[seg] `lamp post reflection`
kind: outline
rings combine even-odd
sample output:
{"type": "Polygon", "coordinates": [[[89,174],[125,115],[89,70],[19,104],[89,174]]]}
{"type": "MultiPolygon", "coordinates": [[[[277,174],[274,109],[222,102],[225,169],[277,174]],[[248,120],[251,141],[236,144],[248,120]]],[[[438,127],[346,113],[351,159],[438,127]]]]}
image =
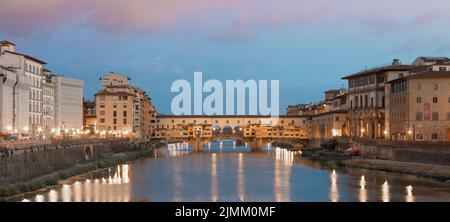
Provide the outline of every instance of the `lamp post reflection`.
{"type": "Polygon", "coordinates": [[[415,200],[415,199],[412,193],[413,191],[413,187],[410,185],[406,187],[406,194],[407,192],[406,198],[406,202],[414,202],[415,200]]]}
{"type": "Polygon", "coordinates": [[[385,202],[390,202],[389,186],[388,182],[386,181],[385,181],[382,186],[382,201],[385,202]]]}
{"type": "Polygon", "coordinates": [[[331,181],[330,194],[330,200],[333,202],[337,202],[339,199],[339,193],[337,185],[337,182],[338,176],[335,170],[333,170],[330,176],[331,181]]]}
{"type": "Polygon", "coordinates": [[[211,161],[211,201],[216,202],[217,202],[218,198],[218,186],[217,167],[217,157],[216,153],[213,153],[211,157],[212,158],[211,161]]]}
{"type": "Polygon", "coordinates": [[[366,183],[364,174],[363,176],[361,176],[360,182],[359,197],[359,201],[362,202],[366,202],[367,200],[367,190],[365,188],[366,183]]]}

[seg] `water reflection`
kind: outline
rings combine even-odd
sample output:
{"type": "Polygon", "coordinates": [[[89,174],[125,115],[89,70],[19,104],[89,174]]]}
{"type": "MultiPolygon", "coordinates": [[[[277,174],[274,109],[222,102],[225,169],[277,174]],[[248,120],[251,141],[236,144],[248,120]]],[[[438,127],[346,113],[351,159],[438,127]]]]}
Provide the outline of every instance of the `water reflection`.
{"type": "Polygon", "coordinates": [[[330,176],[331,183],[330,192],[330,200],[333,202],[337,202],[339,199],[339,193],[337,185],[337,182],[338,176],[335,170],[333,170],[330,176]]]}
{"type": "Polygon", "coordinates": [[[387,181],[385,181],[382,186],[382,201],[385,202],[390,202],[390,196],[389,189],[389,185],[387,181]]]}
{"type": "Polygon", "coordinates": [[[244,168],[243,153],[239,153],[238,156],[238,193],[239,199],[241,202],[245,201],[245,183],[244,172],[244,168]]]}
{"type": "Polygon", "coordinates": [[[412,193],[413,191],[413,187],[410,185],[406,187],[406,194],[407,192],[406,198],[406,202],[414,202],[415,200],[415,199],[412,193]]]}
{"type": "Polygon", "coordinates": [[[44,202],[44,196],[39,194],[40,195],[36,195],[35,200],[35,202],[44,202]]]}
{"type": "Polygon", "coordinates": [[[345,170],[339,171],[322,168],[317,162],[311,162],[298,156],[299,152],[294,152],[276,147],[272,147],[264,152],[251,152],[243,146],[227,141],[222,142],[222,150],[218,141],[207,144],[211,147],[201,152],[192,153],[188,144],[184,143],[170,145],[169,149],[162,149],[157,155],[163,158],[141,160],[135,162],[80,176],[64,181],[64,185],[48,188],[47,192],[42,191],[22,197],[17,200],[22,202],[37,201],[61,202],[78,201],[88,202],[125,201],[272,201],[358,201],[362,202],[373,201],[405,201],[409,202],[420,201],[450,201],[450,188],[447,184],[435,182],[393,174],[356,170],[345,170]]]}
{"type": "Polygon", "coordinates": [[[286,202],[291,201],[290,184],[290,178],[291,168],[293,161],[294,157],[294,153],[284,149],[276,148],[275,151],[275,158],[274,177],[274,181],[275,201],[280,202],[286,202]]]}
{"type": "Polygon", "coordinates": [[[363,174],[360,179],[360,183],[359,196],[359,201],[362,202],[366,202],[367,200],[367,190],[365,188],[366,184],[365,177],[363,174]]]}
{"type": "Polygon", "coordinates": [[[167,148],[169,156],[172,157],[177,157],[189,154],[190,152],[191,154],[191,150],[188,143],[184,142],[180,143],[178,143],[168,144],[168,148],[167,148]]]}
{"type": "Polygon", "coordinates": [[[48,198],[49,202],[57,202],[58,200],[58,193],[54,190],[50,190],[48,194],[48,198]]]}
{"type": "Polygon", "coordinates": [[[212,153],[211,156],[211,201],[213,202],[217,202],[218,198],[218,187],[217,168],[217,155],[216,153],[212,153]]]}

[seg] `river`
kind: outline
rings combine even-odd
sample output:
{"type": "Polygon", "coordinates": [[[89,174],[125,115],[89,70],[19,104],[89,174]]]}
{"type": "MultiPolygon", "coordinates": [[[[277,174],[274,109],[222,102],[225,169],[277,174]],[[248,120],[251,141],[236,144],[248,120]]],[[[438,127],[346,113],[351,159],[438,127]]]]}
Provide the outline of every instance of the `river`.
{"type": "Polygon", "coordinates": [[[221,143],[215,142],[205,146],[203,152],[192,152],[187,144],[172,144],[168,147],[159,149],[153,158],[143,159],[115,167],[78,176],[60,182],[61,184],[19,197],[17,201],[30,202],[88,202],[155,201],[159,202],[202,201],[265,201],[348,202],[379,202],[450,201],[450,184],[437,182],[429,179],[420,178],[413,176],[353,169],[329,169],[321,167],[318,163],[302,158],[300,152],[292,152],[274,147],[266,146],[263,152],[252,152],[248,146],[238,146],[232,141],[225,141],[221,143]]]}

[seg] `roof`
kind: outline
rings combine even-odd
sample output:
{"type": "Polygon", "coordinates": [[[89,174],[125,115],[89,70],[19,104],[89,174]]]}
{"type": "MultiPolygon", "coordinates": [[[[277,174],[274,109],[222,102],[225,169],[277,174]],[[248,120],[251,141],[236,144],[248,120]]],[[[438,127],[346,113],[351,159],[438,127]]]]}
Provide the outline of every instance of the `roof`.
{"type": "MultiPolygon", "coordinates": [[[[165,115],[161,114],[156,116],[158,117],[156,118],[270,118],[273,116],[267,115],[165,115]]],[[[282,118],[290,118],[305,117],[307,116],[299,115],[280,115],[277,117],[282,118]]]]}
{"type": "Polygon", "coordinates": [[[343,79],[347,79],[358,76],[367,75],[381,72],[392,71],[407,71],[418,67],[414,66],[415,65],[387,65],[389,66],[384,66],[362,71],[340,78],[343,79]]]}
{"type": "Polygon", "coordinates": [[[134,96],[133,94],[126,92],[112,92],[104,90],[102,90],[98,92],[95,95],[95,96],[100,95],[114,95],[129,96],[134,96]]]}
{"type": "Polygon", "coordinates": [[[37,58],[24,54],[16,52],[13,52],[11,51],[6,50],[4,51],[12,54],[19,55],[23,56],[28,59],[33,60],[39,63],[44,64],[48,64],[45,61],[37,59],[37,58]]]}
{"type": "Polygon", "coordinates": [[[419,72],[419,73],[407,76],[404,78],[450,78],[450,71],[436,71],[426,70],[428,71],[419,72]]]}
{"type": "Polygon", "coordinates": [[[450,58],[446,57],[427,57],[423,56],[425,57],[419,57],[416,59],[420,59],[424,61],[425,62],[450,62],[450,58]]]}
{"type": "Polygon", "coordinates": [[[17,46],[15,44],[9,41],[5,40],[1,41],[0,40],[0,45],[9,44],[15,46],[17,46]]]}
{"type": "Polygon", "coordinates": [[[338,89],[330,89],[332,90],[328,90],[323,93],[337,93],[341,91],[338,89]]]}
{"type": "Polygon", "coordinates": [[[120,76],[125,77],[129,80],[131,80],[131,78],[125,75],[111,71],[110,73],[99,78],[99,80],[103,80],[101,79],[103,78],[107,77],[106,78],[113,75],[117,75],[120,76]]]}

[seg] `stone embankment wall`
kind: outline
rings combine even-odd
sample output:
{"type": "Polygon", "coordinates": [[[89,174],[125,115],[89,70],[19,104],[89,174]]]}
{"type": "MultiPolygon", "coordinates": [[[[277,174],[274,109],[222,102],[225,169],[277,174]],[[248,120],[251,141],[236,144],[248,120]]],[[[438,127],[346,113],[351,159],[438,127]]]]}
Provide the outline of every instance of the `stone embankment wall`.
{"type": "Polygon", "coordinates": [[[407,141],[372,141],[356,140],[352,142],[353,146],[358,147],[363,157],[374,159],[379,159],[399,161],[424,163],[446,165],[450,165],[450,142],[429,142],[407,141]]]}
{"type": "MultiPolygon", "coordinates": [[[[450,142],[433,142],[411,141],[395,141],[373,140],[342,138],[337,139],[337,145],[336,149],[339,151],[343,151],[350,147],[355,147],[359,148],[362,157],[369,159],[378,159],[395,161],[410,162],[444,165],[450,165],[450,142]]],[[[311,140],[307,147],[310,148],[320,148],[320,144],[321,144],[327,141],[311,140]]]]}
{"type": "Polygon", "coordinates": [[[126,139],[108,140],[102,140],[95,139],[91,140],[86,140],[54,141],[49,144],[43,144],[33,145],[26,148],[8,148],[0,147],[0,185],[9,184],[29,180],[47,174],[68,168],[77,164],[81,164],[98,160],[119,153],[136,151],[142,148],[148,144],[142,142],[132,141],[126,139]]]}

